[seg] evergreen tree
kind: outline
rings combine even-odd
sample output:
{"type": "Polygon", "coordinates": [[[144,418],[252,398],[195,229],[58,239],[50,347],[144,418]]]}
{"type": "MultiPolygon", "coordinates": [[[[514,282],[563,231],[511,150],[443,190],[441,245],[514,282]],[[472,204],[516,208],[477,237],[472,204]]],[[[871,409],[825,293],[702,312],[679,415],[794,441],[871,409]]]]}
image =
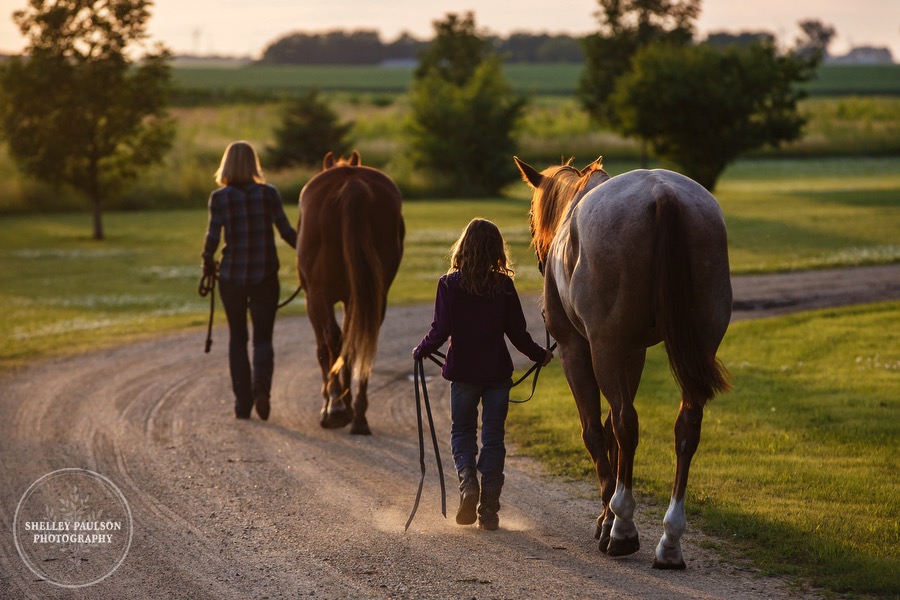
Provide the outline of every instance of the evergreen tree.
{"type": "Polygon", "coordinates": [[[414,165],[426,170],[439,187],[460,196],[496,195],[504,185],[519,177],[510,158],[515,152],[514,132],[526,102],[525,98],[515,93],[503,75],[501,61],[490,45],[477,35],[473,14],[468,12],[462,19],[451,13],[442,21],[435,23],[435,39],[421,57],[410,94],[412,115],[409,127],[414,165]]]}
{"type": "Polygon", "coordinates": [[[352,123],[339,124],[339,117],[321,96],[318,90],[314,89],[288,102],[283,111],[281,124],[275,133],[275,145],[267,148],[267,163],[276,169],[300,164],[305,165],[320,165],[324,155],[330,150],[339,156],[347,152],[350,145],[347,139],[352,123]]]}

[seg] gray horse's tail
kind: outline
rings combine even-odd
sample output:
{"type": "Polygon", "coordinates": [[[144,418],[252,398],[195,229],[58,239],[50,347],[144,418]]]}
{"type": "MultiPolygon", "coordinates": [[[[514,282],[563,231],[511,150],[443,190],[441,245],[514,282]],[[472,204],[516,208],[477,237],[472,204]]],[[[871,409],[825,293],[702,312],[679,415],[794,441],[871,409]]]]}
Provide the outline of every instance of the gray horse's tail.
{"type": "Polygon", "coordinates": [[[726,369],[715,355],[715,344],[706,343],[702,337],[694,291],[695,287],[690,266],[690,256],[682,214],[682,205],[671,192],[662,191],[656,200],[656,218],[657,234],[655,252],[657,300],[657,312],[671,370],[682,391],[685,402],[689,405],[701,407],[717,393],[730,390],[726,369]]]}

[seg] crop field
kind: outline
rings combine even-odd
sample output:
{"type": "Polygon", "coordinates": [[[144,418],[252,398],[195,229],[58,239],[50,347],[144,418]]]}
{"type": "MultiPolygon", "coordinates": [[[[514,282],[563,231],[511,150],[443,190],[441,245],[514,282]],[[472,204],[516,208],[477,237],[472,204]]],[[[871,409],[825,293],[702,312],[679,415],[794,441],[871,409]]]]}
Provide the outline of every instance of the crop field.
{"type": "MultiPolygon", "coordinates": [[[[333,91],[372,92],[406,92],[412,80],[413,67],[403,67],[323,65],[295,66],[252,65],[232,68],[210,67],[180,67],[174,70],[175,83],[182,90],[204,90],[212,92],[244,90],[263,94],[294,93],[312,87],[333,91]]],[[[900,65],[868,65],[840,66],[822,65],[816,79],[805,85],[808,92],[815,96],[857,95],[900,95],[900,65]]],[[[567,95],[575,93],[583,66],[578,64],[563,63],[559,64],[511,64],[505,66],[505,74],[517,90],[536,94],[567,95]]]]}

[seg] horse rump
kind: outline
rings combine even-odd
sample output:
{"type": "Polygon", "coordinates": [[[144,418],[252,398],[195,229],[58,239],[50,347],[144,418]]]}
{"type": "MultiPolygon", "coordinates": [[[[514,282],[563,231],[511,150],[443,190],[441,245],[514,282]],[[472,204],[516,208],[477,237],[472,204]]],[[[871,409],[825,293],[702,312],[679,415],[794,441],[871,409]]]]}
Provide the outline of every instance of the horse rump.
{"type": "Polygon", "coordinates": [[[657,313],[663,340],[667,351],[670,368],[683,393],[685,403],[689,406],[703,407],[716,393],[729,391],[731,387],[727,379],[727,371],[716,355],[716,349],[704,344],[704,338],[701,333],[703,316],[697,303],[695,291],[697,283],[694,279],[691,267],[686,225],[684,221],[682,205],[670,190],[664,190],[659,193],[656,199],[655,213],[657,232],[654,258],[656,267],[657,313]]]}

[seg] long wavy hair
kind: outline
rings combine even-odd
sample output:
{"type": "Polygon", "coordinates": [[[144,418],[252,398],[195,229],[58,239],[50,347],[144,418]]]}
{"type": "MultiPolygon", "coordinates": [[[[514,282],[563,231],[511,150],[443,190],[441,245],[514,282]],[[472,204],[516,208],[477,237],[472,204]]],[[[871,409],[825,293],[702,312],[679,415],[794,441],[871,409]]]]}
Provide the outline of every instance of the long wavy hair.
{"type": "Polygon", "coordinates": [[[497,226],[490,221],[479,218],[471,220],[451,250],[450,268],[448,274],[459,273],[462,288],[471,294],[494,297],[501,292],[503,281],[502,275],[513,277],[514,273],[511,266],[508,247],[497,226]]]}

